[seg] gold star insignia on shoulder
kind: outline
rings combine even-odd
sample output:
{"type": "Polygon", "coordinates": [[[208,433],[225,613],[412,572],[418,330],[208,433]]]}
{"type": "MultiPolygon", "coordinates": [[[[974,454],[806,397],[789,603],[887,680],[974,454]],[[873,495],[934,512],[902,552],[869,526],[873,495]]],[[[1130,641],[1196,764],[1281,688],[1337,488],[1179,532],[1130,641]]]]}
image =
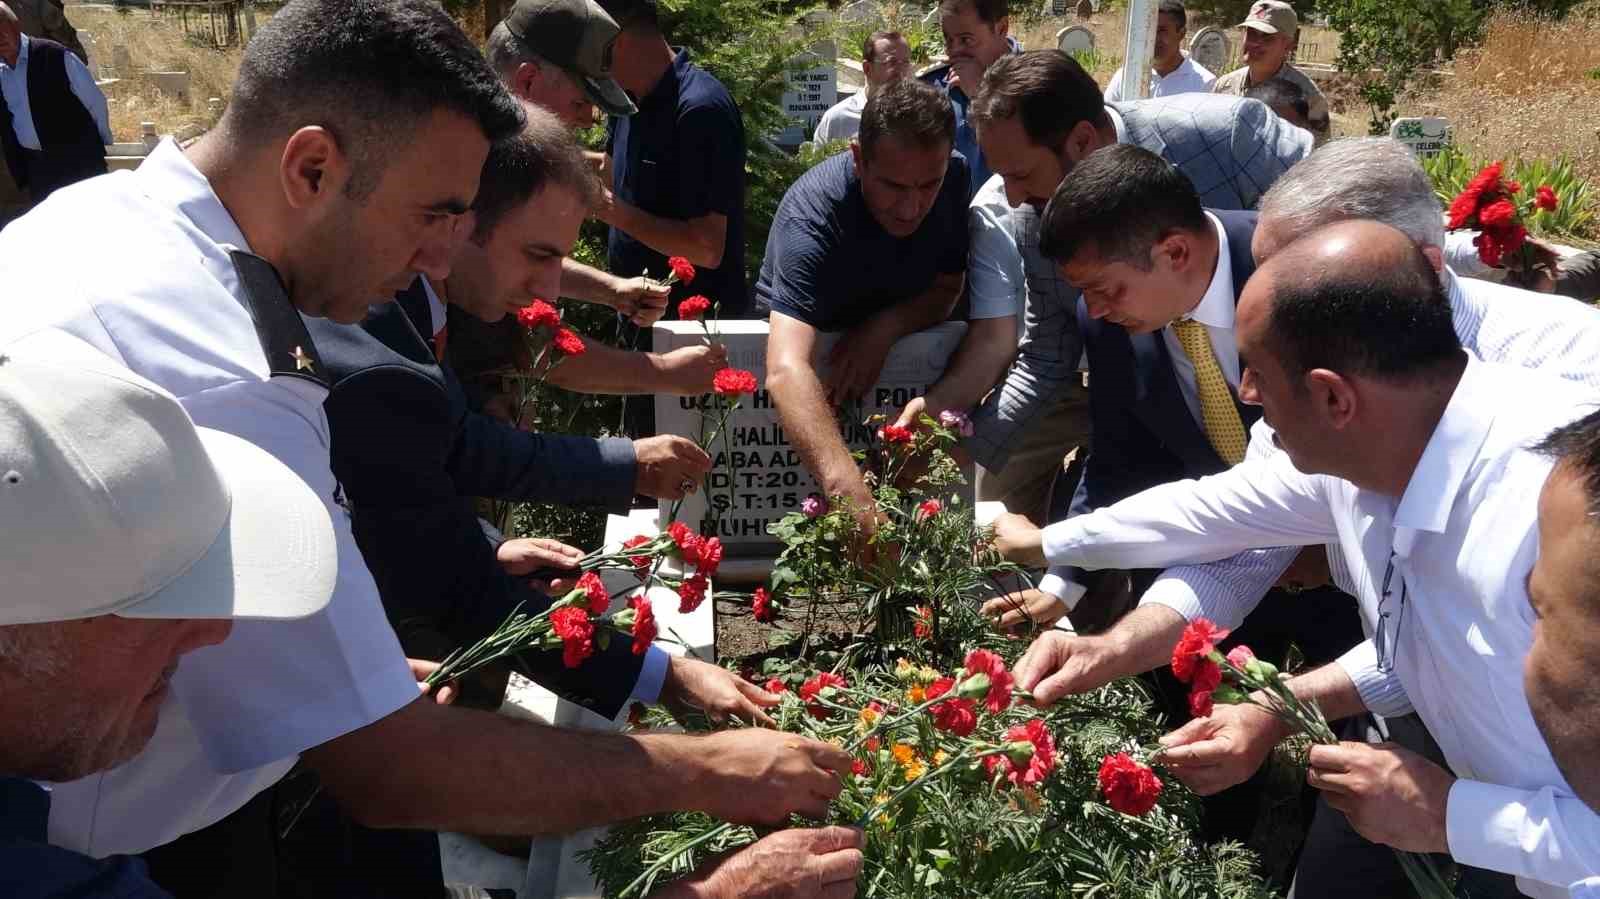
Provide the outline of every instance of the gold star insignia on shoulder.
{"type": "Polygon", "coordinates": [[[296,371],[314,371],[314,359],[300,346],[296,346],[292,352],[291,355],[295,362],[296,371]]]}

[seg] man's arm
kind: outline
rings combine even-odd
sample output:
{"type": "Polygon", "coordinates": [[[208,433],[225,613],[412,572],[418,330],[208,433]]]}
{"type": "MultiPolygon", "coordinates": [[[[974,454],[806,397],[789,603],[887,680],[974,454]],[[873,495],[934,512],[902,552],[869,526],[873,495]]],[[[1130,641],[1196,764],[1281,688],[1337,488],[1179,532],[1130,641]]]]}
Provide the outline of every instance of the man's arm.
{"type": "Polygon", "coordinates": [[[812,363],[818,333],[812,326],[775,310],[771,315],[767,359],[767,388],[775,404],[785,431],[805,464],[827,494],[845,496],[860,514],[875,509],[875,504],[843,439],[812,363]]]}
{"type": "Polygon", "coordinates": [[[350,815],[367,826],[533,835],[560,834],[649,814],[692,809],[730,820],[777,824],[794,812],[821,819],[850,765],[849,754],[822,742],[755,727],[700,736],[590,732],[548,727],[480,711],[441,706],[425,698],[369,725],[306,751],[303,757],[350,815]]]}
{"type": "Polygon", "coordinates": [[[104,94],[95,83],[94,78],[83,61],[74,55],[67,55],[64,60],[70,86],[74,94],[78,98],[95,122],[103,143],[109,145],[114,141],[109,123],[108,102],[104,94]]]}
{"type": "Polygon", "coordinates": [[[566,257],[563,261],[561,292],[563,297],[611,307],[639,327],[647,327],[661,318],[667,307],[670,290],[642,277],[623,279],[566,257]]]}
{"type": "Polygon", "coordinates": [[[577,393],[612,395],[638,395],[664,393],[692,396],[711,392],[715,372],[727,366],[727,351],[721,344],[684,347],[668,353],[649,353],[623,350],[584,337],[585,350],[583,354],[565,359],[551,371],[546,380],[552,384],[577,393]]]}
{"type": "Polygon", "coordinates": [[[937,275],[928,290],[881,311],[837,341],[828,357],[828,371],[823,383],[825,391],[836,404],[853,401],[863,395],[877,383],[885,360],[893,345],[902,338],[934,326],[947,320],[962,292],[964,275],[955,273],[937,275]]]}
{"type": "Polygon", "coordinates": [[[721,267],[726,241],[727,215],[712,213],[685,220],[667,218],[647,212],[614,197],[609,190],[604,190],[600,205],[594,212],[596,218],[620,230],[663,255],[685,257],[696,266],[712,269],[721,267]]]}

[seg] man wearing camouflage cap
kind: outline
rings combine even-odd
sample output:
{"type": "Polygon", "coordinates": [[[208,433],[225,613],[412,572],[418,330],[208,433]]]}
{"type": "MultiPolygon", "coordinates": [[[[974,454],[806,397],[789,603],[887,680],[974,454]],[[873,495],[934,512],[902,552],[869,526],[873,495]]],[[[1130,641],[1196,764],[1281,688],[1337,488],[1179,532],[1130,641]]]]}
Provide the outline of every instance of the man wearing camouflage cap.
{"type": "Polygon", "coordinates": [[[1304,92],[1308,105],[1311,131],[1319,142],[1328,138],[1330,123],[1328,106],[1325,96],[1310,78],[1288,61],[1298,46],[1299,19],[1293,8],[1281,0],[1256,0],[1241,26],[1244,66],[1217,79],[1211,88],[1214,93],[1243,96],[1247,90],[1275,78],[1282,78],[1298,86],[1304,92]]]}

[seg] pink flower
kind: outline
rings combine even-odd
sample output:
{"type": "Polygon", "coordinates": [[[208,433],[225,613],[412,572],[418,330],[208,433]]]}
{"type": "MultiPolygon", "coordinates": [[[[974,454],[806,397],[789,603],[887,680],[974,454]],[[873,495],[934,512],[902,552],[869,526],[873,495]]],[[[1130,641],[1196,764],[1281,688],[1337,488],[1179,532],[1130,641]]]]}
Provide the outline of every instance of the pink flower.
{"type": "Polygon", "coordinates": [[[816,495],[810,495],[803,500],[801,507],[803,514],[809,518],[815,518],[827,513],[828,509],[828,503],[823,497],[816,495]]]}
{"type": "Polygon", "coordinates": [[[1226,657],[1229,664],[1236,668],[1243,670],[1252,661],[1256,658],[1253,652],[1248,646],[1240,645],[1231,650],[1226,657]]]}

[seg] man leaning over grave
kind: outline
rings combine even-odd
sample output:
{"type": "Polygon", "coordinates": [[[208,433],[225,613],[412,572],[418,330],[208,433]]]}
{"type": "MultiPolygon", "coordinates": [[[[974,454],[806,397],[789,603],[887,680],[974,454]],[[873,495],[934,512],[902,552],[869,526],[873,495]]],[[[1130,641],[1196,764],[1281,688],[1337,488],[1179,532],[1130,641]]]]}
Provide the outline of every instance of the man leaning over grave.
{"type": "MultiPolygon", "coordinates": [[[[1043,521],[1053,486],[1062,476],[1065,457],[1088,440],[1088,391],[1078,366],[1083,352],[1075,312],[1078,293],[1039,250],[1040,215],[1065,174],[1087,155],[1104,146],[1129,143],[1163,156],[1189,178],[1204,205],[1214,209],[1249,209],[1284,171],[1311,151],[1310,135],[1286,125],[1259,102],[1194,93],[1130,103],[1106,104],[1095,81],[1068,54],[1054,49],[1026,52],[1000,60],[987,73],[972,110],[981,140],[996,174],[974,205],[970,274],[973,309],[1013,307],[1019,285],[1026,288],[1025,330],[1019,347],[1015,320],[973,323],[943,378],[903,411],[900,423],[913,424],[919,415],[974,409],[975,434],[957,449],[980,463],[978,498],[1004,502],[1009,510],[1043,521]]],[[[1056,489],[1063,508],[1075,485],[1066,483],[1056,489]]]]}
{"type": "MultiPolygon", "coordinates": [[[[1253,548],[1336,543],[1350,568],[1369,639],[1333,663],[1287,680],[1288,687],[1331,719],[1415,710],[1442,750],[1445,766],[1396,745],[1349,741],[1310,748],[1308,780],[1363,838],[1406,852],[1448,854],[1459,864],[1467,895],[1560,897],[1570,884],[1600,869],[1600,816],[1577,798],[1539,735],[1524,687],[1523,661],[1532,643],[1535,618],[1525,586],[1537,555],[1536,498],[1553,464],[1533,446],[1554,427],[1594,409],[1600,393],[1551,373],[1481,362],[1463,348],[1452,321],[1455,312],[1427,254],[1405,234],[1378,222],[1352,221],[1329,226],[1282,247],[1253,275],[1237,308],[1239,351],[1249,361],[1240,392],[1245,402],[1258,403],[1282,453],[1255,456],[1221,474],[1158,486],[1106,508],[1038,530],[1020,523],[998,539],[1010,559],[1094,566],[1148,566],[1222,559],[1253,548]]],[[[1283,721],[1256,705],[1219,703],[1211,713],[1162,738],[1161,761],[1192,789],[1207,794],[1244,780],[1291,731],[1283,721]]],[[[1018,682],[1046,703],[1060,668],[1053,646],[1035,644],[1017,667],[1018,682]]],[[[1346,882],[1349,889],[1318,895],[1395,895],[1346,882]]]]}
{"type": "MultiPolygon", "coordinates": [[[[134,172],[97,180],[61,195],[0,232],[0,265],[8,274],[0,348],[51,331],[71,333],[175,394],[198,424],[237,434],[285,462],[328,504],[339,544],[337,584],[328,608],[299,622],[240,623],[221,645],[196,653],[179,669],[150,747],[119,768],[54,788],[51,839],[96,856],[161,848],[155,869],[186,896],[271,896],[276,894],[270,788],[302,758],[351,815],[366,825],[499,833],[555,833],[676,808],[697,808],[719,817],[780,823],[795,811],[821,816],[850,758],[828,745],[754,728],[705,736],[588,733],[545,727],[419,699],[414,675],[388,626],[370,573],[362,566],[329,464],[325,370],[300,315],[359,322],[373,300],[403,289],[418,272],[447,275],[458,217],[470,209],[490,144],[522,127],[522,113],[460,28],[430,0],[290,0],[246,47],[232,101],[218,128],[186,150],[165,142],[134,172]],[[107,226],[69,248],[101,261],[63,281],[61,236],[88,213],[107,226]]],[[[832,831],[788,831],[757,844],[744,859],[706,871],[720,896],[753,892],[750,883],[804,884],[818,866],[860,865],[846,838],[832,831]]]]}
{"type": "Polygon", "coordinates": [[[1299,45],[1299,19],[1293,8],[1281,0],[1256,0],[1246,18],[1240,25],[1245,65],[1216,79],[1211,88],[1213,93],[1240,96],[1252,87],[1276,77],[1291,81],[1303,91],[1307,101],[1312,131],[1319,141],[1328,139],[1331,123],[1326,97],[1311,79],[1289,61],[1299,45]]]}
{"type": "Polygon", "coordinates": [[[933,86],[906,79],[885,86],[866,103],[860,133],[848,150],[818,164],[789,187],[775,216],[756,290],[759,305],[770,310],[766,384],[788,436],[808,469],[828,495],[844,497],[867,532],[876,527],[876,505],[844,443],[836,410],[843,410],[846,425],[853,424],[855,401],[876,383],[888,351],[899,338],[944,321],[955,307],[964,283],[968,239],[965,221],[967,166],[953,148],[955,123],[949,99],[933,86]],[[844,333],[819,371],[815,358],[819,335],[844,333]]]}
{"type": "Polygon", "coordinates": [[[820,146],[838,140],[848,140],[858,135],[865,102],[883,85],[907,76],[910,69],[910,48],[903,35],[894,31],[876,31],[862,41],[862,65],[865,83],[862,89],[828,109],[820,119],[814,133],[813,141],[820,146]]]}
{"type": "Polygon", "coordinates": [[[1021,52],[1021,45],[1009,35],[1009,5],[1007,0],[940,0],[938,11],[947,62],[922,74],[920,80],[935,85],[947,93],[951,101],[956,120],[955,148],[967,161],[969,172],[968,200],[989,180],[991,172],[968,112],[985,73],[992,64],[1006,55],[1021,52]]]}

